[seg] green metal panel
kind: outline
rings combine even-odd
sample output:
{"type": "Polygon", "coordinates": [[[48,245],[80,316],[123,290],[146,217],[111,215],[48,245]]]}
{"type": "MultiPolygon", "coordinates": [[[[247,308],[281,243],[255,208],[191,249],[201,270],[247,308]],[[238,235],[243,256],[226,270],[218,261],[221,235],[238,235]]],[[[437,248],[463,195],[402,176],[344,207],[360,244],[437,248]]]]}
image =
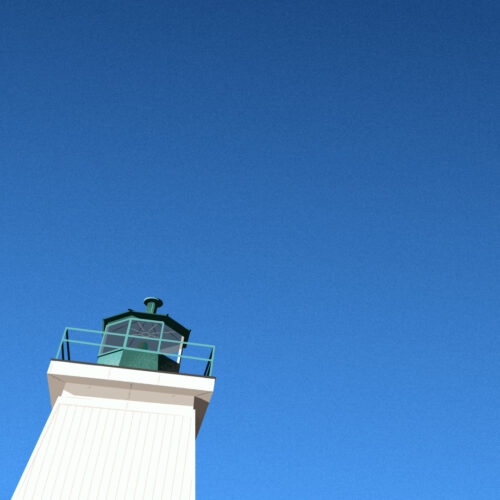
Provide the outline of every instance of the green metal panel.
{"type": "Polygon", "coordinates": [[[98,356],[97,362],[98,364],[102,364],[116,366],[122,366],[121,364],[121,360],[123,353],[123,349],[119,349],[121,350],[118,350],[101,355],[98,356]]]}
{"type": "Polygon", "coordinates": [[[134,351],[125,350],[121,358],[119,367],[120,366],[132,368],[137,368],[153,370],[158,370],[158,354],[151,353],[147,352],[142,353],[134,351]]]}

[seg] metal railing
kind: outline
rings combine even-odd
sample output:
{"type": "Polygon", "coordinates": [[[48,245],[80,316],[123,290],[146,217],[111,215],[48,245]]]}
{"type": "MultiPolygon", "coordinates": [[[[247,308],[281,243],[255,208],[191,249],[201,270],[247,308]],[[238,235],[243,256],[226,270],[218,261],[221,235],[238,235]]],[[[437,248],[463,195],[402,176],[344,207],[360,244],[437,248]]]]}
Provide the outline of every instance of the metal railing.
{"type": "MultiPolygon", "coordinates": [[[[71,360],[70,351],[70,344],[85,346],[95,346],[101,348],[110,348],[116,351],[119,350],[162,355],[175,360],[179,358],[204,362],[207,362],[203,376],[212,376],[215,350],[215,346],[206,344],[168,339],[144,335],[140,336],[114,332],[67,327],[65,327],[55,359],[71,360]],[[193,356],[177,353],[179,352],[171,353],[161,351],[162,343],[181,344],[185,347],[189,346],[207,349],[211,349],[208,357],[193,356]],[[95,342],[84,341],[69,338],[69,332],[75,333],[94,334],[99,334],[103,336],[103,340],[105,335],[123,337],[123,346],[116,345],[104,344],[103,341],[95,342]],[[126,339],[135,339],[155,341],[159,344],[156,350],[147,350],[126,346],[126,339]]],[[[96,358],[104,355],[101,353],[96,356],[96,358]]]]}

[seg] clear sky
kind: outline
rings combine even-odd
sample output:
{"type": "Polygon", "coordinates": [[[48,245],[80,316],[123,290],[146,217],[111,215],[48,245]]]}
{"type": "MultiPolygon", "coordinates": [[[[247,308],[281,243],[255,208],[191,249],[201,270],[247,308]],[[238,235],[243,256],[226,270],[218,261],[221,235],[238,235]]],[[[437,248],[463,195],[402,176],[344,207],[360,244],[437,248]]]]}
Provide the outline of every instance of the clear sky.
{"type": "Polygon", "coordinates": [[[143,310],[142,298],[152,294],[163,298],[165,311],[192,330],[191,340],[217,345],[216,390],[197,442],[197,486],[199,499],[496,499],[500,497],[500,393],[499,389],[500,233],[500,4],[495,1],[349,1],[37,2],[3,1],[0,7],[1,328],[3,360],[0,497],[7,498],[14,489],[51,409],[45,372],[65,326],[100,328],[102,318],[131,308],[143,310]]]}

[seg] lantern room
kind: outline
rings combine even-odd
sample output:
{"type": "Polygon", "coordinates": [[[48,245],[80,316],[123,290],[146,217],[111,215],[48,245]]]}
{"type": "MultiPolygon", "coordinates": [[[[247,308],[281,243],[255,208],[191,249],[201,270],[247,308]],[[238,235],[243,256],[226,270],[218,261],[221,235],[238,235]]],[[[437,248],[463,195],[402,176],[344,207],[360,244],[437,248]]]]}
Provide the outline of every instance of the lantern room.
{"type": "Polygon", "coordinates": [[[168,315],[157,314],[157,309],[163,305],[162,300],[154,297],[147,297],[144,301],[147,311],[141,312],[130,309],[126,312],[103,319],[103,337],[98,356],[98,364],[155,370],[165,372],[179,372],[182,352],[189,337],[190,331],[168,315]]]}

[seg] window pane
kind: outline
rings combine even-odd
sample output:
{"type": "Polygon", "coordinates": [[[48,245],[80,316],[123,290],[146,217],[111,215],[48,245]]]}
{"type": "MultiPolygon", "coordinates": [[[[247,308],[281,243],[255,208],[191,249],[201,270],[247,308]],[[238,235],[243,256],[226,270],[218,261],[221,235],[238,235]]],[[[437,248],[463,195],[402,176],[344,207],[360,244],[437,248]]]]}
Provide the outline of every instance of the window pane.
{"type": "Polygon", "coordinates": [[[161,348],[161,352],[165,353],[180,354],[180,350],[182,349],[182,343],[181,343],[184,339],[184,337],[172,329],[165,325],[162,337],[161,348]]]}
{"type": "MultiPolygon", "coordinates": [[[[100,354],[103,354],[121,347],[123,347],[124,340],[124,336],[105,334],[102,343],[107,345],[101,347],[100,354]]],[[[127,330],[128,324],[128,320],[120,322],[107,326],[105,332],[111,332],[125,334],[127,330]]]]}
{"type": "Polygon", "coordinates": [[[137,349],[141,349],[153,351],[157,351],[158,347],[158,340],[153,340],[160,338],[162,323],[145,321],[133,320],[130,327],[129,336],[127,343],[127,347],[131,347],[137,349]],[[143,338],[130,338],[132,336],[141,337],[143,338]]]}

